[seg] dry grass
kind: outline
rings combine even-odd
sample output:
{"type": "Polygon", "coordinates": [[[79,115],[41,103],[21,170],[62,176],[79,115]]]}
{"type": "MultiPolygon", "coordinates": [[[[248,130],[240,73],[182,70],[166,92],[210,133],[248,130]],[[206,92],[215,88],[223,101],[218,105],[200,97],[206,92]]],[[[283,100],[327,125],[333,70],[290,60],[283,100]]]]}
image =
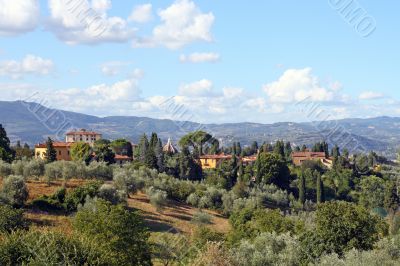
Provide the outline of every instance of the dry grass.
{"type": "MultiPolygon", "coordinates": [[[[177,232],[192,235],[197,227],[191,222],[192,216],[199,210],[189,205],[170,200],[170,204],[161,211],[163,212],[157,212],[156,208],[150,204],[147,195],[140,193],[128,199],[128,206],[140,210],[145,220],[146,224],[152,232],[177,232]]],[[[226,233],[231,229],[228,220],[216,212],[214,211],[202,210],[212,216],[212,224],[206,226],[220,233],[226,233]]]]}
{"type": "MultiPolygon", "coordinates": [[[[131,197],[128,201],[128,206],[140,210],[145,220],[146,224],[152,232],[169,232],[173,233],[178,232],[190,235],[195,231],[197,226],[191,222],[193,216],[198,210],[198,209],[183,203],[172,201],[159,213],[155,207],[150,204],[147,195],[139,193],[131,197]]],[[[51,214],[44,212],[36,212],[32,210],[27,210],[25,216],[31,222],[33,227],[41,229],[47,229],[58,230],[66,233],[71,232],[71,224],[70,217],[60,214],[51,214]]],[[[27,180],[27,184],[29,192],[29,197],[28,202],[41,196],[46,195],[51,195],[64,185],[64,181],[55,181],[51,182],[50,187],[45,181],[27,180]]],[[[226,233],[230,230],[230,226],[228,220],[215,211],[202,210],[212,216],[212,223],[206,227],[222,233],[226,233]]],[[[68,191],[83,185],[88,182],[87,180],[71,179],[65,185],[68,191]]],[[[2,183],[0,178],[0,188],[2,183]]]]}

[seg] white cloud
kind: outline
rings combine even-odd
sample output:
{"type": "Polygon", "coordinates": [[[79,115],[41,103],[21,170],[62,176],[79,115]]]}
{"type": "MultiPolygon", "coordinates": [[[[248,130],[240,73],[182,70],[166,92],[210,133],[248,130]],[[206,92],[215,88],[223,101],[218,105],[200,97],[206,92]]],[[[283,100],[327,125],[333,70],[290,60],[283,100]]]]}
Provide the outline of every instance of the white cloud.
{"type": "Polygon", "coordinates": [[[50,16],[48,27],[59,39],[69,44],[77,44],[81,43],[88,44],[96,44],[106,42],[125,42],[133,38],[136,29],[130,28],[126,20],[119,17],[107,17],[107,11],[112,7],[111,0],[92,0],[90,3],[88,0],[74,1],[49,0],[50,16]]]}
{"type": "Polygon", "coordinates": [[[145,23],[151,21],[152,17],[152,5],[150,4],[142,4],[144,5],[139,5],[134,8],[131,14],[128,19],[128,21],[130,21],[140,23],[145,23]]]}
{"type": "Polygon", "coordinates": [[[161,45],[171,49],[178,49],[192,42],[200,41],[211,42],[213,38],[210,31],[215,19],[213,13],[202,13],[195,3],[189,0],[176,0],[173,4],[165,9],[159,11],[158,14],[162,22],[162,23],[154,28],[152,36],[148,38],[139,39],[135,41],[134,46],[139,47],[151,47],[161,45]]]}
{"type": "Polygon", "coordinates": [[[40,11],[39,4],[38,0],[0,0],[0,36],[3,35],[3,36],[16,35],[34,30],[37,26],[39,21],[40,11]]]}
{"type": "Polygon", "coordinates": [[[188,84],[184,84],[180,86],[179,91],[179,95],[184,96],[198,96],[196,97],[209,96],[212,92],[212,88],[213,84],[210,80],[204,79],[197,81],[188,84]]]}
{"type": "Polygon", "coordinates": [[[268,100],[273,103],[290,103],[296,101],[301,101],[307,99],[314,101],[330,101],[334,99],[334,91],[323,87],[320,83],[317,77],[312,75],[311,68],[306,68],[302,69],[290,69],[284,72],[284,73],[277,81],[270,83],[266,84],[263,88],[268,96],[268,100]]]}
{"type": "Polygon", "coordinates": [[[370,91],[364,91],[366,92],[362,92],[359,96],[359,99],[362,100],[370,100],[381,99],[385,96],[381,93],[370,91]]]}
{"type": "Polygon", "coordinates": [[[120,74],[122,68],[130,64],[127,62],[116,61],[112,61],[110,62],[106,62],[100,65],[100,69],[103,75],[108,76],[115,76],[119,74],[120,74]]]}
{"type": "Polygon", "coordinates": [[[220,57],[221,56],[217,53],[191,53],[193,54],[186,55],[184,54],[180,55],[180,62],[185,63],[196,63],[211,62],[213,63],[219,61],[220,57]]]}
{"type": "Polygon", "coordinates": [[[0,61],[0,76],[8,76],[14,79],[20,78],[27,74],[42,75],[47,75],[54,70],[54,63],[49,59],[44,59],[40,57],[33,55],[27,55],[20,61],[12,60],[0,61]]]}

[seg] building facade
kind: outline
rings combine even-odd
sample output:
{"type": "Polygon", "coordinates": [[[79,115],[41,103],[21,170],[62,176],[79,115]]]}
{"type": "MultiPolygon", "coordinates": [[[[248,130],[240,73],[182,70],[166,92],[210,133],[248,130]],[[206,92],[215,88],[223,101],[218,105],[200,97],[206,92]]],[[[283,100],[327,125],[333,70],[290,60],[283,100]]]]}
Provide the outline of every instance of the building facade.
{"type": "MultiPolygon", "coordinates": [[[[57,160],[60,161],[60,160],[69,161],[71,160],[70,153],[70,148],[73,143],[57,142],[53,142],[53,146],[56,151],[57,155],[57,160]]],[[[41,159],[45,160],[47,157],[47,147],[46,143],[43,143],[35,145],[35,158],[37,159],[41,159]]]]}
{"type": "Polygon", "coordinates": [[[67,143],[80,142],[84,142],[89,144],[92,146],[93,146],[95,141],[102,139],[102,134],[97,133],[92,131],[87,131],[84,129],[82,129],[78,131],[73,131],[66,133],[66,141],[67,143]]]}
{"type": "Polygon", "coordinates": [[[312,160],[315,161],[319,161],[324,165],[329,168],[333,167],[332,166],[332,160],[326,156],[325,152],[315,152],[306,151],[302,152],[293,152],[292,155],[292,160],[293,164],[297,166],[301,166],[304,161],[308,161],[312,160]]]}

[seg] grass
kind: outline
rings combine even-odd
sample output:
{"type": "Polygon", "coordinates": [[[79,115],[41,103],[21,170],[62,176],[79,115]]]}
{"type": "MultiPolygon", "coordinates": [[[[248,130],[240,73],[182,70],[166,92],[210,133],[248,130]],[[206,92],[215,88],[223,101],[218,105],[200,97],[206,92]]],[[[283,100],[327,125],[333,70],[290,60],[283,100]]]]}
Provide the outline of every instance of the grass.
{"type": "MultiPolygon", "coordinates": [[[[163,207],[162,211],[157,210],[151,203],[147,195],[140,192],[128,199],[128,207],[138,209],[143,217],[146,225],[152,233],[164,232],[175,233],[182,233],[188,235],[192,235],[196,229],[196,225],[191,222],[198,212],[198,209],[186,204],[169,200],[167,205],[163,207]]],[[[46,229],[57,230],[61,232],[67,233],[71,232],[71,221],[70,217],[60,214],[51,214],[44,212],[35,211],[27,209],[25,213],[26,218],[30,221],[33,227],[40,229],[46,229]]],[[[26,183],[28,187],[29,193],[28,203],[35,199],[44,195],[51,195],[64,185],[64,180],[52,181],[49,187],[46,181],[28,180],[26,183]]],[[[203,212],[209,215],[210,221],[206,226],[217,232],[226,233],[230,230],[230,226],[228,220],[222,216],[217,212],[208,210],[203,210],[203,212]]],[[[71,179],[65,184],[67,191],[83,185],[89,181],[87,180],[71,179]]],[[[2,180],[0,177],[0,189],[2,180]]]]}
{"type": "MultiPolygon", "coordinates": [[[[152,232],[169,232],[173,233],[178,232],[190,235],[194,233],[196,227],[192,222],[194,216],[198,213],[198,209],[183,203],[173,201],[169,201],[168,205],[166,205],[161,213],[157,211],[156,207],[152,206],[146,194],[138,193],[128,200],[128,206],[140,210],[145,220],[146,224],[152,232]]],[[[228,220],[215,211],[203,210],[204,213],[207,213],[210,217],[210,224],[205,225],[215,231],[222,233],[226,233],[230,230],[230,226],[228,220]]]]}

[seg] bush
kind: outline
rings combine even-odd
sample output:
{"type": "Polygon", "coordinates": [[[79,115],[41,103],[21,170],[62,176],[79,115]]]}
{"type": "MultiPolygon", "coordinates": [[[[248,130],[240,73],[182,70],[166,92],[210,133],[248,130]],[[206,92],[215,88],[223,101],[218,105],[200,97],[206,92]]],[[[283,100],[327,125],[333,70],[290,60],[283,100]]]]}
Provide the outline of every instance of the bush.
{"type": "Polygon", "coordinates": [[[23,170],[23,175],[25,178],[30,177],[34,177],[39,178],[39,177],[44,175],[44,171],[45,167],[44,162],[40,160],[32,160],[26,163],[25,164],[23,170]]]}
{"type": "Polygon", "coordinates": [[[300,265],[299,260],[300,251],[298,247],[298,241],[288,233],[279,235],[274,232],[272,233],[263,233],[255,238],[253,241],[246,240],[242,240],[239,246],[232,251],[232,254],[234,265],[242,266],[275,265],[300,265]]]}
{"type": "Polygon", "coordinates": [[[121,194],[113,185],[107,184],[103,184],[100,188],[98,193],[98,197],[110,202],[111,203],[115,205],[121,203],[125,201],[124,197],[121,194]]]}
{"type": "Polygon", "coordinates": [[[109,181],[113,179],[113,171],[111,166],[107,165],[107,163],[105,162],[97,162],[95,161],[91,163],[90,164],[87,168],[87,174],[89,178],[106,181],[108,180],[109,181]]]}
{"type": "Polygon", "coordinates": [[[126,209],[121,205],[113,205],[110,203],[99,199],[93,203],[80,209],[75,216],[73,223],[73,227],[78,233],[91,239],[96,243],[104,243],[107,250],[116,255],[117,264],[113,265],[151,265],[150,248],[148,242],[149,234],[145,228],[141,217],[135,212],[126,209]]]}
{"type": "Polygon", "coordinates": [[[139,171],[136,170],[132,171],[127,170],[129,169],[121,168],[117,168],[114,172],[114,178],[113,176],[114,183],[117,189],[121,191],[125,192],[126,196],[130,196],[128,195],[132,193],[135,194],[138,190],[142,190],[145,186],[145,180],[139,175],[139,171]]]}
{"type": "Polygon", "coordinates": [[[225,237],[224,234],[216,232],[217,231],[212,230],[205,226],[198,226],[193,235],[193,243],[198,249],[202,249],[208,242],[223,242],[225,237]]]}
{"type": "Polygon", "coordinates": [[[199,224],[197,225],[202,225],[211,224],[212,216],[207,213],[200,211],[199,211],[195,213],[192,218],[192,223],[199,224]]]}
{"type": "Polygon", "coordinates": [[[12,174],[12,168],[10,164],[1,160],[0,161],[0,177],[6,177],[12,174]]]}
{"type": "Polygon", "coordinates": [[[22,207],[25,203],[28,198],[28,190],[25,184],[24,178],[21,176],[15,176],[11,175],[5,179],[4,178],[2,191],[0,193],[0,198],[1,198],[5,201],[11,205],[18,207],[22,207]]]}
{"type": "Polygon", "coordinates": [[[13,164],[11,165],[12,169],[14,175],[23,176],[24,172],[24,167],[26,163],[26,161],[18,160],[15,161],[11,163],[13,164]]]}
{"type": "Polygon", "coordinates": [[[23,215],[23,210],[15,209],[8,205],[2,204],[0,204],[0,233],[10,233],[13,231],[20,229],[27,229],[27,223],[24,218],[23,215]]]}
{"type": "Polygon", "coordinates": [[[167,201],[167,193],[164,191],[157,189],[153,188],[155,187],[150,187],[146,192],[150,199],[150,203],[155,207],[156,207],[157,211],[161,211],[164,206],[166,205],[167,201]]]}
{"type": "Polygon", "coordinates": [[[190,194],[186,201],[189,204],[195,207],[197,207],[199,203],[200,200],[199,195],[198,197],[196,193],[191,193],[193,194],[190,194]]]}
{"type": "Polygon", "coordinates": [[[36,199],[31,202],[31,206],[35,209],[40,209],[38,210],[49,212],[65,210],[66,208],[64,204],[66,195],[66,188],[62,188],[58,190],[51,196],[47,196],[45,195],[36,199]]]}
{"type": "Polygon", "coordinates": [[[85,185],[81,187],[76,188],[67,194],[66,198],[65,199],[65,207],[67,211],[71,212],[76,211],[79,205],[81,205],[85,204],[85,201],[87,197],[92,198],[96,197],[100,188],[102,184],[101,182],[97,181],[96,182],[92,182],[85,185]]]}
{"type": "Polygon", "coordinates": [[[3,236],[0,245],[0,265],[117,265],[115,255],[107,250],[104,243],[95,242],[84,237],[75,235],[69,236],[54,232],[48,231],[18,231],[3,236]]]}
{"type": "Polygon", "coordinates": [[[53,180],[55,180],[59,179],[63,177],[63,163],[62,161],[59,161],[55,162],[48,164],[45,165],[45,176],[47,180],[48,184],[49,183],[53,180]]]}

